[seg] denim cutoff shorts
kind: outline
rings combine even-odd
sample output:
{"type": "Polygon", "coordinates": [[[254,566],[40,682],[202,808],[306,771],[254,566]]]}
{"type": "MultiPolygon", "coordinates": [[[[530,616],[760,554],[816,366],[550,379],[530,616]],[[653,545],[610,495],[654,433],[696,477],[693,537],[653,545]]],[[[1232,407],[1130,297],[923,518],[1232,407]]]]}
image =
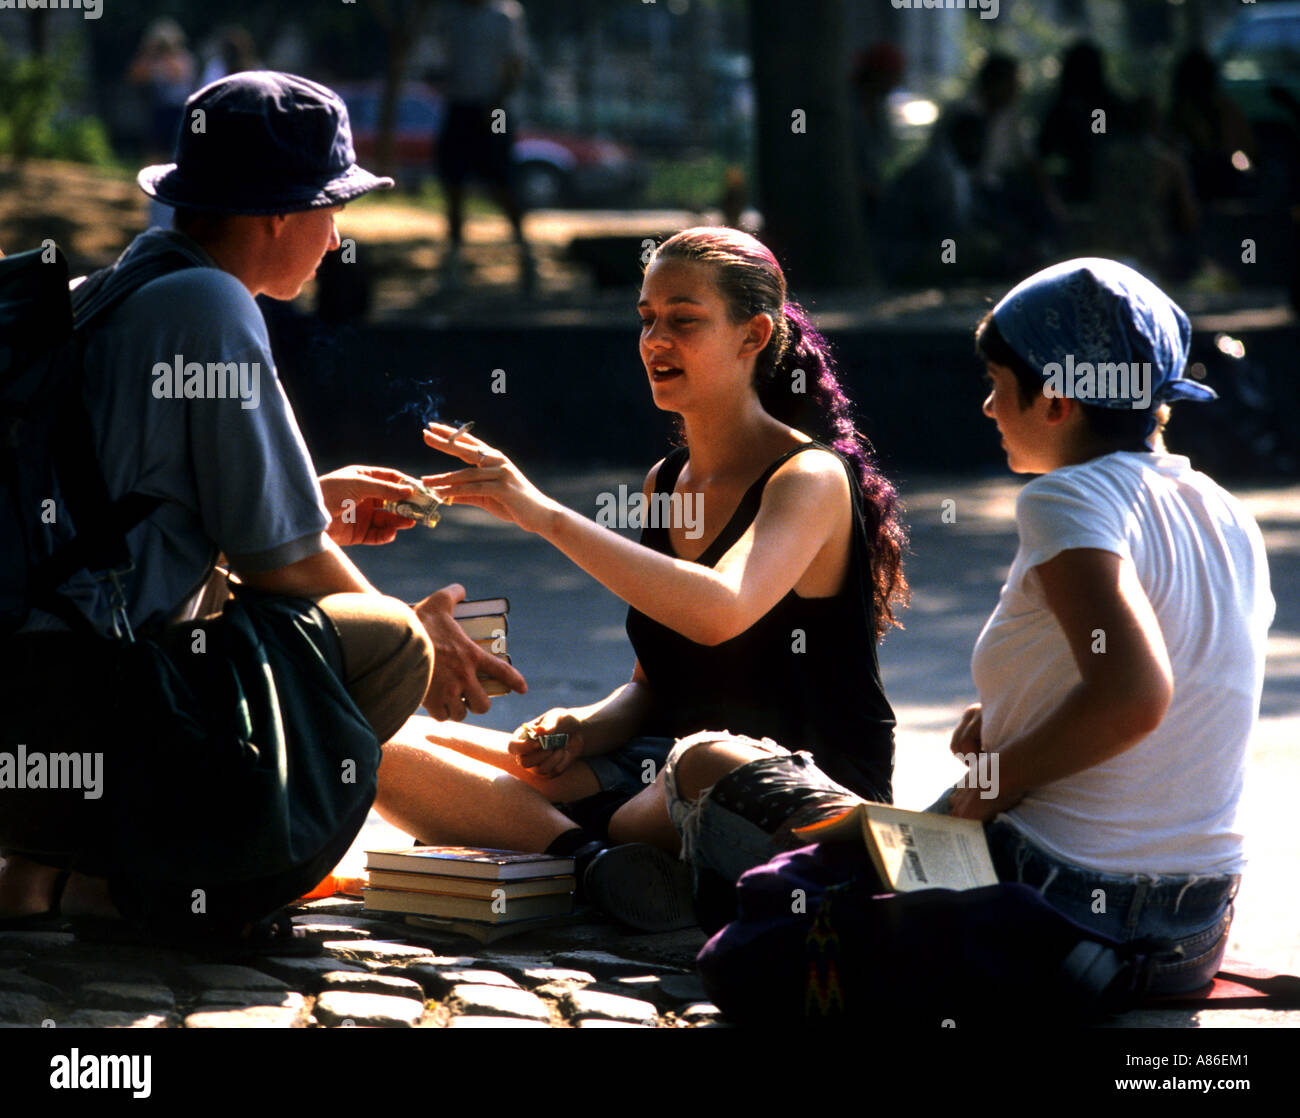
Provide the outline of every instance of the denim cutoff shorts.
{"type": "Polygon", "coordinates": [[[768,739],[758,739],[716,731],[705,731],[680,740],[668,755],[664,768],[667,811],[682,840],[682,859],[691,865],[698,886],[701,868],[707,868],[733,885],[745,871],[763,864],[783,850],[807,844],[792,833],[793,829],[841,814],[863,800],[822,773],[808,752],[793,753],[768,739]],[[762,750],[768,756],[743,764],[703,791],[694,802],[681,796],[677,786],[676,766],[682,755],[695,746],[713,742],[744,745],[762,750]]]}
{"type": "Polygon", "coordinates": [[[628,743],[607,753],[584,758],[599,782],[602,792],[622,792],[629,799],[654,782],[673,746],[673,739],[669,737],[644,736],[631,739],[628,743]]]}

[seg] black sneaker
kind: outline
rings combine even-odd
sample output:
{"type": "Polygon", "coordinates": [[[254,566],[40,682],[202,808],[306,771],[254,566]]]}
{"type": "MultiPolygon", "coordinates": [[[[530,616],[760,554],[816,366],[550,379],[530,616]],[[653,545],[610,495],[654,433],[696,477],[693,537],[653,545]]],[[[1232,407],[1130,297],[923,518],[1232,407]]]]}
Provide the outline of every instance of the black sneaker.
{"type": "Polygon", "coordinates": [[[643,843],[629,843],[601,851],[585,870],[583,885],[587,900],[615,919],[640,931],[663,932],[696,926],[690,872],[686,865],[666,852],[643,843]]]}

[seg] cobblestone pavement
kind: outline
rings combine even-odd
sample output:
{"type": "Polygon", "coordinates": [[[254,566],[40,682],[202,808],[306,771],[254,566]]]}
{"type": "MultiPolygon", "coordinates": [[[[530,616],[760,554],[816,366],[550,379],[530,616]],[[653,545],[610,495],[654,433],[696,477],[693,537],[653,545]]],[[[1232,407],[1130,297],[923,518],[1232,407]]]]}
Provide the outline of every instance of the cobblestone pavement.
{"type": "MultiPolygon", "coordinates": [[[[595,916],[484,945],[465,938],[415,929],[342,898],[304,904],[294,919],[322,948],[318,957],[212,962],[177,952],[83,944],[69,932],[0,932],[0,1025],[72,1027],[445,1027],[724,1028],[692,970],[703,934],[630,935],[595,916]]],[[[883,678],[899,719],[896,794],[900,806],[920,808],[953,778],[946,740],[957,715],[972,697],[968,655],[1015,550],[1015,529],[1009,518],[1016,485],[1001,480],[929,479],[904,485],[913,531],[913,603],[906,632],[890,635],[882,651],[883,678]],[[942,520],[940,511],[951,498],[957,520],[942,520]]],[[[621,626],[625,608],[542,543],[458,508],[431,535],[414,529],[390,547],[353,549],[367,574],[383,590],[409,600],[456,579],[475,597],[511,596],[511,654],[530,681],[530,694],[499,700],[481,723],[506,729],[551,706],[590,702],[626,680],[633,659],[621,626]]],[[[1228,955],[1278,970],[1300,970],[1300,904],[1294,887],[1300,852],[1290,801],[1300,774],[1300,487],[1245,493],[1266,534],[1277,604],[1260,730],[1249,761],[1243,827],[1252,859],[1239,901],[1228,955]]],[[[1108,1023],[1114,1027],[1300,1027],[1300,1012],[1159,1009],[1129,1013],[1108,1023]]],[[[544,489],[579,509],[591,508],[594,494],[634,475],[626,470],[542,479],[544,489]]],[[[372,815],[345,862],[345,870],[361,866],[365,850],[410,841],[372,815]]]]}
{"type": "MultiPolygon", "coordinates": [[[[242,1028],[729,1028],[693,971],[693,960],[705,937],[696,930],[653,935],[627,935],[595,916],[484,946],[466,938],[424,931],[364,910],[360,901],[338,898],[299,905],[293,920],[320,949],[318,956],[268,956],[229,962],[205,960],[182,952],[80,942],[71,932],[0,932],[0,1027],[237,1029],[242,1028]]],[[[1104,1023],[1109,1028],[1300,1027],[1300,1011],[1158,1009],[1134,1011],[1104,1023]]]]}
{"type": "Polygon", "coordinates": [[[622,934],[595,917],[483,946],[467,938],[415,929],[382,914],[365,912],[360,901],[338,898],[308,902],[295,908],[294,922],[319,949],[318,956],[261,956],[236,962],[211,962],[185,952],[83,943],[71,932],[0,932],[0,1025],[9,1027],[262,1028],[339,1027],[687,1028],[721,1027],[720,1015],[691,969],[704,935],[696,930],[647,936],[622,934]]]}

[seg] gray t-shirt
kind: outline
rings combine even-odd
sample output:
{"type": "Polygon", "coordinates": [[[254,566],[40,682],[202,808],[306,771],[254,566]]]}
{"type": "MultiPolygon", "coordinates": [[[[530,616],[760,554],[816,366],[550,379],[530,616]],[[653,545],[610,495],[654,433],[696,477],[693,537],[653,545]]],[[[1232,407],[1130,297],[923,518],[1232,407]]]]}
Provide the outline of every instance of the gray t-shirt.
{"type": "MultiPolygon", "coordinates": [[[[134,629],[192,615],[196,595],[222,553],[238,572],[274,570],[322,551],[328,518],[312,462],[275,371],[265,323],[255,301],[237,278],[215,267],[186,269],[154,280],[131,295],[93,330],[86,357],[86,398],[96,435],[96,449],[112,499],[133,491],[163,497],[165,502],[127,537],[135,568],[127,577],[128,616],[134,629]]],[[[100,630],[107,633],[111,615],[107,590],[83,572],[64,590],[100,630]]],[[[49,616],[35,614],[28,628],[59,627],[49,616]]]]}

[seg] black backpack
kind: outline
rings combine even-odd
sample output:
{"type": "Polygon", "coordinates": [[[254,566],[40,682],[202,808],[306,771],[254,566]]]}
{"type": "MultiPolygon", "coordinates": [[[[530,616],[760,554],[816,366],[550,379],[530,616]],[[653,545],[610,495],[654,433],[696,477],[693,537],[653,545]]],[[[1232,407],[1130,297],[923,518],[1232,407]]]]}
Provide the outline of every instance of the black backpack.
{"type": "Polygon", "coordinates": [[[1015,882],[961,891],[938,889],[886,894],[864,849],[855,843],[823,843],[782,853],[742,875],[736,888],[737,916],[708,941],[698,956],[697,967],[711,999],[734,1024],[769,1026],[835,1027],[884,1023],[918,1029],[983,1026],[1028,1020],[1044,1023],[1080,1024],[1129,1007],[1146,987],[1150,946],[1145,941],[1123,944],[1078,925],[1050,907],[1035,889],[1015,882]]]}

